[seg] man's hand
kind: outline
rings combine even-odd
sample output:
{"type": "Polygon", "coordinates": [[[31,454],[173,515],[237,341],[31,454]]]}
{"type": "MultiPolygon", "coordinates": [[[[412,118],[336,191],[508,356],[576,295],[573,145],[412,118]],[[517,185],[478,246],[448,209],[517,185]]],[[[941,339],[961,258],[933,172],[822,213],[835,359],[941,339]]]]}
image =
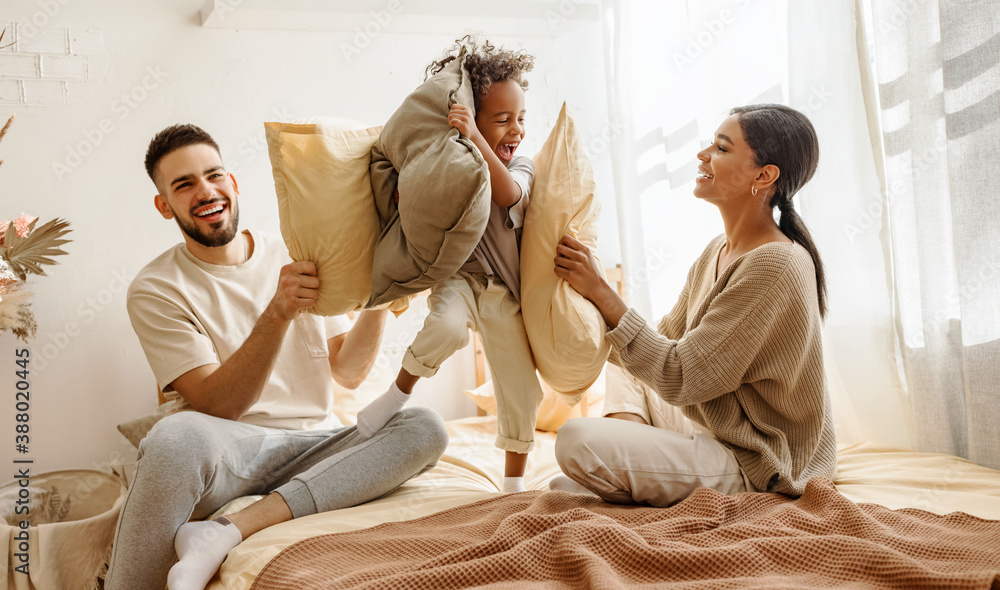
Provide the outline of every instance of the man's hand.
{"type": "Polygon", "coordinates": [[[309,308],[314,305],[318,296],[319,281],[315,264],[310,261],[296,261],[282,267],[279,277],[277,290],[269,306],[282,320],[291,321],[297,316],[300,310],[309,308]]]}
{"type": "Polygon", "coordinates": [[[461,134],[478,144],[475,140],[476,136],[480,134],[472,110],[468,107],[460,104],[456,104],[451,107],[448,117],[448,122],[450,126],[459,130],[461,134]]]}

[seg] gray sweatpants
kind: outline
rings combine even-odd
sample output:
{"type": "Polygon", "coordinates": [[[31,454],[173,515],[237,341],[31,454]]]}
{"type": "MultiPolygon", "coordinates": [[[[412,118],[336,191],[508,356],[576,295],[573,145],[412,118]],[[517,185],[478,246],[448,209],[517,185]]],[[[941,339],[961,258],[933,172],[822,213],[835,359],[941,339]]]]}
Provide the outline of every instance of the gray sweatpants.
{"type": "Polygon", "coordinates": [[[436,464],[447,444],[447,433],[441,417],[429,409],[416,407],[402,410],[371,438],[362,440],[354,426],[322,431],[295,431],[266,428],[223,419],[196,412],[180,412],[160,420],[140,445],[137,469],[121,511],[106,583],[107,590],[163,590],[168,572],[177,558],[172,544],[177,529],[190,519],[203,519],[236,497],[279,492],[295,517],[352,506],[380,497],[436,464]]]}

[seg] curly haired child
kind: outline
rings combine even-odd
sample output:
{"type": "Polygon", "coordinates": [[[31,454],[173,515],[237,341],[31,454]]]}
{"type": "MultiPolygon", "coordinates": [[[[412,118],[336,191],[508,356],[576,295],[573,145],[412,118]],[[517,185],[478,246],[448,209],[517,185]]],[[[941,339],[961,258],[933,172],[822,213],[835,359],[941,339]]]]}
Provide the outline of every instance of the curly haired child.
{"type": "Polygon", "coordinates": [[[455,104],[449,112],[448,123],[474,142],[488,163],[492,195],[491,211],[485,232],[472,255],[456,274],[433,288],[428,300],[429,316],[405,354],[399,374],[387,392],[365,407],[358,415],[358,427],[363,436],[376,431],[404,406],[419,378],[433,376],[444,361],[469,342],[469,328],[479,332],[493,378],[497,409],[497,446],[505,451],[504,493],[524,491],[523,477],[528,454],[533,446],[535,421],[542,394],[521,315],[519,255],[520,234],[534,173],[532,159],[514,155],[525,134],[524,126],[526,81],[521,76],[533,68],[535,58],[521,51],[506,50],[471,36],[462,37],[443,59],[432,63],[426,70],[427,78],[438,73],[465,47],[468,51],[464,66],[470,75],[475,98],[475,112],[466,106],[455,104]]]}

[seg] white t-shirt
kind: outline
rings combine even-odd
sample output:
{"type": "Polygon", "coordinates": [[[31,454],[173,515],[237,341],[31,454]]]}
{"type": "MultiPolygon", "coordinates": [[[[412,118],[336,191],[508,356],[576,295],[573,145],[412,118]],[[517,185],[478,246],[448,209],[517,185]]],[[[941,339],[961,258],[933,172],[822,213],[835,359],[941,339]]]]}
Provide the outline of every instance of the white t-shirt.
{"type": "MultiPolygon", "coordinates": [[[[250,231],[255,245],[250,260],[235,266],[212,265],[196,258],[183,243],[176,245],[145,266],[133,280],[128,290],[127,305],[132,324],[161,390],[169,401],[181,397],[169,384],[188,371],[207,364],[223,364],[243,344],[276,292],[280,268],[291,261],[280,238],[250,231]]],[[[272,370],[259,399],[239,421],[252,424],[283,429],[308,430],[334,428],[341,425],[332,410],[334,398],[327,339],[351,330],[351,322],[344,315],[327,319],[301,312],[288,329],[272,370]]]]}

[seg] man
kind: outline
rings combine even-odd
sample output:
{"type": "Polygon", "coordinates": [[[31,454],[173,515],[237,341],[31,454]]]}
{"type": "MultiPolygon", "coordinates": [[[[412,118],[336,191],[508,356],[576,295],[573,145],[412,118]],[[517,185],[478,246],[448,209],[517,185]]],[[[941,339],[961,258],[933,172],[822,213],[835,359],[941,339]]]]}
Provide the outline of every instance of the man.
{"type": "Polygon", "coordinates": [[[363,311],[352,328],[345,318],[319,318],[302,312],[314,303],[320,282],[338,277],[317,277],[313,262],[290,260],[280,239],[256,232],[238,231],[238,187],[234,177],[225,171],[217,144],[199,127],[178,124],[162,131],[150,142],[145,168],[158,189],[154,204],[163,218],[176,220],[185,240],[148,264],[134,279],[127,294],[129,315],[161,390],[170,399],[181,398],[191,411],[176,412],[157,423],[140,445],[138,467],[120,516],[106,587],[110,590],[162,590],[166,582],[172,590],[203,589],[233,546],[267,526],[309,514],[351,506],[382,496],[435,464],[448,441],[441,417],[421,407],[401,412],[370,438],[362,437],[355,427],[342,427],[332,412],[332,378],[348,388],[360,385],[374,363],[385,320],[385,311],[363,311]],[[267,494],[262,500],[226,518],[200,522],[233,498],[252,494],[267,494]]]}

